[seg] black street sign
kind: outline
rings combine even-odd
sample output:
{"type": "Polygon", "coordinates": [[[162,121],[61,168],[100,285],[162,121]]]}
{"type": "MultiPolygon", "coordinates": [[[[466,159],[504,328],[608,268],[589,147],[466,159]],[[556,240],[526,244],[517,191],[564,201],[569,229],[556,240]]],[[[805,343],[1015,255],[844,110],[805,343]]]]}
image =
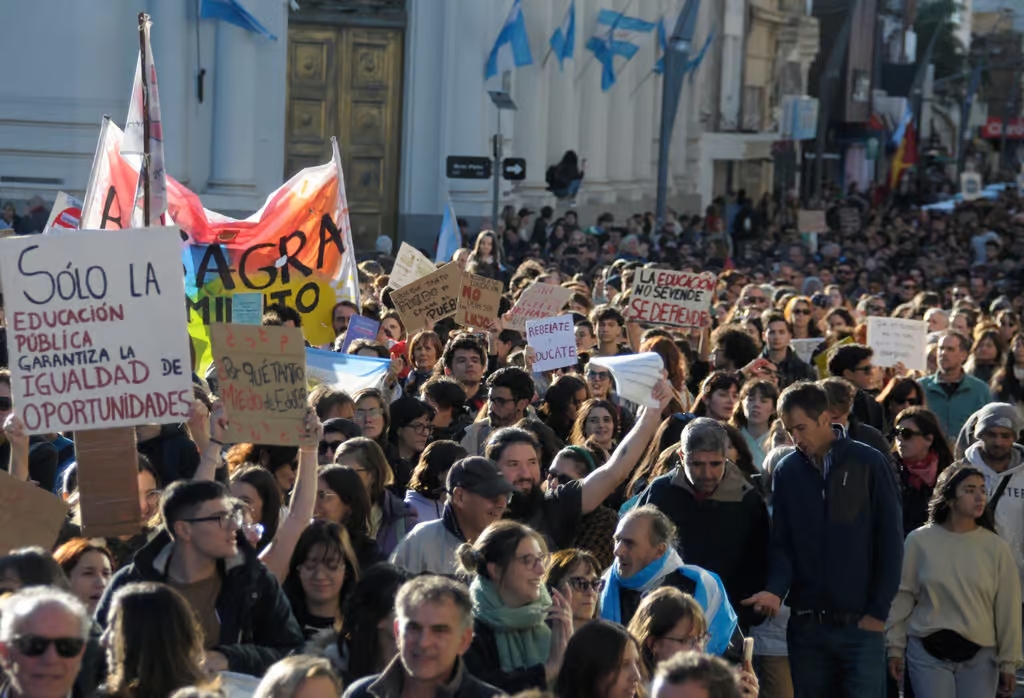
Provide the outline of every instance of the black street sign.
{"type": "Polygon", "coordinates": [[[520,181],[526,179],[526,161],[522,158],[505,158],[502,164],[502,174],[505,180],[520,181]]]}
{"type": "Polygon", "coordinates": [[[447,156],[446,161],[446,174],[448,178],[463,179],[489,179],[492,174],[492,164],[490,159],[486,157],[470,156],[447,156]]]}

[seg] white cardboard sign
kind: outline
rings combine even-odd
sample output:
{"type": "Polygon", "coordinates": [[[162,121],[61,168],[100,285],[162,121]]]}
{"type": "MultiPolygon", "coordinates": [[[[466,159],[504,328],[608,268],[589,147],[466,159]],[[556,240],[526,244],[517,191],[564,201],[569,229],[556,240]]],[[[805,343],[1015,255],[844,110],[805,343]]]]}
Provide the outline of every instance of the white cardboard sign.
{"type": "Polygon", "coordinates": [[[437,269],[436,265],[416,249],[407,243],[402,242],[391,272],[388,285],[393,289],[397,290],[433,272],[437,269]]]}
{"type": "Polygon", "coordinates": [[[926,354],[927,322],[917,320],[870,316],[867,320],[867,344],[874,352],[873,362],[875,366],[890,367],[901,361],[908,370],[917,370],[926,371],[926,354]]]}
{"type": "Polygon", "coordinates": [[[515,306],[511,310],[506,327],[523,332],[526,328],[526,322],[530,320],[551,318],[561,313],[572,296],[572,290],[559,286],[536,281],[523,292],[515,306]]]}
{"type": "Polygon", "coordinates": [[[180,239],[177,227],[138,230],[86,231],[74,236],[25,236],[0,240],[0,271],[5,281],[5,304],[14,406],[31,434],[186,421],[193,398],[180,239]]]}
{"type": "Polygon", "coordinates": [[[562,316],[526,321],[527,344],[537,352],[533,363],[533,371],[540,372],[575,365],[578,360],[572,315],[560,315],[562,316]]]}

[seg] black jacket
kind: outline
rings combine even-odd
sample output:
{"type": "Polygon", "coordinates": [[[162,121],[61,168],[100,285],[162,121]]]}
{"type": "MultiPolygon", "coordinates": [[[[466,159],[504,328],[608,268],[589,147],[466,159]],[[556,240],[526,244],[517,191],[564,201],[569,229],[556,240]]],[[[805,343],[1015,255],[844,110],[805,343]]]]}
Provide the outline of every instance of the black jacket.
{"type": "Polygon", "coordinates": [[[663,476],[656,478],[640,497],[636,505],[653,504],[671,519],[679,531],[678,550],[685,563],[696,565],[715,573],[721,578],[730,602],[738,615],[741,627],[746,629],[762,620],[739,602],[764,588],[767,572],[770,525],[766,505],[758,489],[745,479],[735,465],[727,464],[724,478],[714,493],[702,501],[695,493],[684,473],[678,468],[663,476]]]}
{"type": "MultiPolygon", "coordinates": [[[[811,366],[800,359],[792,348],[787,345],[786,356],[782,361],[774,362],[778,371],[778,386],[780,391],[800,380],[815,380],[815,373],[811,366]]],[[[766,346],[761,353],[761,357],[771,361],[768,348],[766,346]]]]}
{"type": "Polygon", "coordinates": [[[474,676],[513,695],[531,689],[546,690],[547,682],[544,664],[539,664],[505,673],[501,668],[495,633],[492,627],[474,618],[474,635],[472,643],[464,658],[466,668],[474,676]]]}
{"type": "MultiPolygon", "coordinates": [[[[343,695],[343,698],[401,698],[405,677],[405,673],[399,657],[395,657],[382,674],[365,677],[350,685],[343,695]]],[[[467,671],[464,660],[458,659],[450,681],[436,691],[436,698],[493,698],[507,695],[499,689],[477,679],[467,671]]]]}
{"type": "MultiPolygon", "coordinates": [[[[273,663],[304,646],[304,636],[292,613],[290,605],[273,574],[260,562],[255,551],[239,533],[239,554],[217,563],[223,582],[216,604],[221,630],[217,645],[212,649],[226,656],[231,671],[261,677],[273,663]]],[[[166,569],[174,545],[166,531],[162,531],[135,555],[132,563],[116,573],[101,599],[96,611],[96,621],[106,628],[111,608],[112,597],[117,590],[133,582],[148,581],[166,583],[166,569]]]]}
{"type": "Polygon", "coordinates": [[[854,398],[853,415],[861,422],[873,427],[879,431],[884,428],[884,415],[881,405],[869,394],[862,390],[858,389],[854,398]]]}

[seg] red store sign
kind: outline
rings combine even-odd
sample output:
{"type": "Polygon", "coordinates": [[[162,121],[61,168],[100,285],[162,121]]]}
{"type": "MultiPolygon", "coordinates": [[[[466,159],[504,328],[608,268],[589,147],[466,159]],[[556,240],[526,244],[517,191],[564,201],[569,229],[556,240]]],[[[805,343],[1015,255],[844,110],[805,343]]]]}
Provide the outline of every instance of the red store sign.
{"type": "MultiPolygon", "coordinates": [[[[982,138],[989,139],[1000,139],[1002,136],[1002,119],[993,117],[989,117],[986,124],[980,127],[980,134],[982,138]]],[[[1007,132],[1006,137],[1010,140],[1024,140],[1024,119],[1020,118],[1015,118],[1007,120],[1007,132]]]]}

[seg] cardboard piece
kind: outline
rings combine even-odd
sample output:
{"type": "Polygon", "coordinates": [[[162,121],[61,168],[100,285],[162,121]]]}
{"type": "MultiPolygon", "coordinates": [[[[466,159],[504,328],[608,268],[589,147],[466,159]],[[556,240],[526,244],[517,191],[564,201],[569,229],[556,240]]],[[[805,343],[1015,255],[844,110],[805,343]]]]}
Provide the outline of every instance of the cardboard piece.
{"type": "Polygon", "coordinates": [[[975,172],[964,172],[960,175],[961,189],[962,197],[964,201],[974,201],[980,197],[982,189],[982,180],[981,175],[975,172]]]}
{"type": "Polygon", "coordinates": [[[231,298],[231,323],[257,326],[262,324],[263,306],[263,293],[235,293],[231,298]]]}
{"type": "Polygon", "coordinates": [[[664,362],[660,355],[654,352],[608,357],[603,357],[596,355],[590,357],[590,363],[610,369],[615,381],[616,391],[620,397],[640,405],[655,408],[659,406],[652,397],[651,392],[662,376],[664,369],[664,362]]]}
{"type": "Polygon", "coordinates": [[[558,317],[526,321],[526,337],[528,345],[534,348],[536,354],[533,364],[533,370],[538,373],[577,364],[578,360],[573,320],[572,315],[562,315],[558,317]]]}
{"type": "Polygon", "coordinates": [[[527,320],[543,319],[560,315],[572,297],[573,290],[560,286],[536,281],[523,292],[518,301],[511,311],[505,327],[525,333],[527,320]]]}
{"type": "Polygon", "coordinates": [[[922,320],[869,316],[867,320],[867,344],[874,350],[873,365],[883,367],[890,367],[901,361],[908,370],[927,371],[927,323],[922,320]]]}
{"type": "Polygon", "coordinates": [[[380,322],[361,315],[354,315],[349,319],[349,323],[344,337],[341,349],[341,353],[347,353],[349,347],[356,339],[365,339],[374,340],[378,333],[380,326],[380,322]]]}
{"type": "Polygon", "coordinates": [[[464,273],[455,316],[456,322],[463,327],[483,327],[486,321],[498,319],[500,301],[505,285],[500,281],[469,273],[464,273]]]}
{"type": "Polygon", "coordinates": [[[400,289],[417,280],[432,273],[437,269],[436,265],[416,249],[406,242],[402,242],[395,260],[389,279],[389,287],[395,290],[400,289]]]}
{"type": "Polygon", "coordinates": [[[252,443],[295,446],[312,444],[304,426],[308,392],[306,374],[306,350],[301,329],[286,327],[255,327],[231,324],[213,324],[211,328],[211,339],[221,398],[230,425],[225,439],[230,443],[252,443]]]}
{"type": "Polygon", "coordinates": [[[8,554],[11,550],[28,546],[39,546],[49,551],[56,541],[69,508],[59,497],[32,484],[15,478],[0,470],[0,556],[8,554]]]}
{"type": "Polygon", "coordinates": [[[135,429],[131,427],[85,431],[75,433],[75,449],[78,467],[78,481],[83,534],[87,537],[112,537],[138,534],[141,530],[141,516],[137,474],[138,470],[137,446],[135,429]]]}
{"type": "Polygon", "coordinates": [[[40,235],[0,239],[0,273],[4,280],[4,298],[13,398],[29,434],[181,422],[186,419],[193,397],[179,230],[173,227],[140,230],[84,231],[69,235],[40,235]]]}
{"type": "Polygon", "coordinates": [[[700,328],[711,324],[710,309],[718,277],[712,272],[695,273],[643,268],[636,270],[629,304],[625,319],[682,327],[700,328]]]}
{"type": "Polygon", "coordinates": [[[799,233],[827,232],[829,229],[826,220],[826,215],[825,211],[817,210],[799,210],[798,215],[798,221],[799,233]]]}
{"type": "Polygon", "coordinates": [[[827,366],[829,355],[835,347],[842,346],[856,342],[852,337],[846,337],[841,340],[833,344],[829,349],[818,354],[814,361],[814,366],[817,370],[818,379],[823,379],[831,376],[827,366]]]}
{"type": "Polygon", "coordinates": [[[434,324],[444,318],[455,315],[459,295],[462,285],[462,272],[457,263],[452,262],[421,278],[397,290],[392,291],[391,297],[410,336],[422,329],[432,329],[434,324]]]}

